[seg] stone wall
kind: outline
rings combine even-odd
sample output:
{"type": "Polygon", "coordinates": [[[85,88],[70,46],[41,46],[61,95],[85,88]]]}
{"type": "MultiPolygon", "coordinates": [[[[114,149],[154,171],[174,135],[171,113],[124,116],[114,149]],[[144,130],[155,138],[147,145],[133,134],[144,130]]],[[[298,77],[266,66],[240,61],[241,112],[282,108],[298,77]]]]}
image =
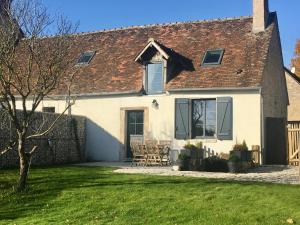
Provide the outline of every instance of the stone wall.
{"type": "MultiPolygon", "coordinates": [[[[30,151],[33,146],[37,144],[38,148],[32,157],[32,165],[43,165],[64,164],[85,161],[85,142],[86,130],[85,126],[86,120],[84,117],[76,116],[63,116],[56,124],[52,131],[45,136],[40,138],[36,138],[28,142],[27,145],[26,151],[30,151]]],[[[15,130],[9,121],[7,116],[0,112],[0,149],[3,149],[16,134],[15,130]]],[[[29,133],[35,133],[35,131],[39,129],[43,131],[59,116],[58,114],[42,113],[36,113],[33,120],[29,133]]],[[[0,157],[0,168],[7,167],[13,167],[18,165],[19,161],[17,150],[14,149],[0,157]]]]}
{"type": "Polygon", "coordinates": [[[262,91],[263,101],[263,113],[264,117],[279,118],[287,118],[287,111],[288,97],[285,76],[284,68],[281,50],[280,38],[278,28],[276,25],[276,29],[273,30],[272,38],[270,42],[269,51],[264,72],[263,81],[263,87],[262,91]]]}

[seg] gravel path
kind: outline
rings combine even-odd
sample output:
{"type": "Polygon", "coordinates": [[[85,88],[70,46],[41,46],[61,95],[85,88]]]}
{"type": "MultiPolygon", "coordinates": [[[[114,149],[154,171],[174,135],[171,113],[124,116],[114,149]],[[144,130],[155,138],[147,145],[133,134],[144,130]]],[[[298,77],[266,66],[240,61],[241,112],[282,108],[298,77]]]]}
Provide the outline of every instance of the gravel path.
{"type": "Polygon", "coordinates": [[[174,171],[169,167],[165,167],[161,168],[157,167],[150,168],[146,167],[123,167],[115,170],[114,172],[118,173],[137,174],[147,174],[167,176],[183,176],[205,178],[220,179],[252,182],[250,181],[259,182],[279,183],[284,184],[299,184],[299,171],[298,167],[276,166],[263,166],[256,168],[252,169],[247,173],[238,174],[224,173],[201,172],[191,171],[174,171]]]}
{"type": "Polygon", "coordinates": [[[220,179],[240,181],[245,181],[252,182],[250,181],[259,182],[277,183],[286,184],[300,184],[299,179],[299,168],[291,166],[263,166],[251,169],[248,173],[237,174],[225,173],[198,172],[194,171],[176,171],[172,170],[172,167],[130,167],[131,163],[121,162],[93,162],[89,163],[76,164],[82,166],[89,166],[112,167],[116,167],[115,173],[138,174],[145,174],[167,176],[184,176],[215,179],[220,179]]]}

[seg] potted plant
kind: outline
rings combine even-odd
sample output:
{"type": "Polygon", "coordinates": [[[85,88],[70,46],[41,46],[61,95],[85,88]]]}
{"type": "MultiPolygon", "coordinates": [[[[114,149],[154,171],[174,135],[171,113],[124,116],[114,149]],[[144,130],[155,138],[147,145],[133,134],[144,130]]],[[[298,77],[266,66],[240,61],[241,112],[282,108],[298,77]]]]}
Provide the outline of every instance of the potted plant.
{"type": "Polygon", "coordinates": [[[251,160],[251,153],[252,152],[248,151],[248,147],[245,141],[245,139],[242,144],[236,144],[233,146],[233,150],[231,152],[230,150],[230,155],[234,155],[238,157],[239,157],[242,162],[250,162],[251,160]]]}
{"type": "Polygon", "coordinates": [[[178,156],[178,160],[177,163],[178,161],[179,170],[181,171],[185,171],[189,170],[190,159],[190,155],[189,157],[188,155],[184,153],[180,153],[178,156]]]}
{"type": "Polygon", "coordinates": [[[228,168],[227,161],[226,159],[223,159],[218,156],[210,156],[212,157],[205,158],[203,161],[202,165],[202,169],[203,171],[212,172],[228,172],[228,168]]]}
{"type": "Polygon", "coordinates": [[[227,165],[228,163],[228,169],[230,173],[237,173],[241,172],[241,159],[236,155],[231,155],[229,158],[227,165]]]}
{"type": "Polygon", "coordinates": [[[190,157],[190,161],[189,164],[190,170],[194,170],[192,171],[198,170],[200,169],[200,165],[201,161],[203,158],[203,152],[204,154],[203,146],[202,142],[199,142],[195,145],[188,142],[187,143],[184,147],[184,148],[188,153],[190,157]]]}

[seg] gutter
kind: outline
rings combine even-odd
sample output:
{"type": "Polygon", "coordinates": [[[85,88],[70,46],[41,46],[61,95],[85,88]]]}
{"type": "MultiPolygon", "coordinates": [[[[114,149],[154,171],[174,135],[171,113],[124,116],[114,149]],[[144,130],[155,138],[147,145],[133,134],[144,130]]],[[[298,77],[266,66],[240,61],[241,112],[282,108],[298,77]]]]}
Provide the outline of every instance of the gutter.
{"type": "MultiPolygon", "coordinates": [[[[91,93],[73,94],[70,95],[70,97],[76,97],[80,98],[91,97],[102,97],[119,96],[123,95],[136,96],[141,95],[141,92],[139,91],[128,91],[124,92],[109,92],[91,93]]],[[[63,100],[69,97],[68,95],[51,95],[49,96],[45,96],[44,100],[45,99],[59,100],[63,99],[63,100]]],[[[21,99],[21,96],[16,96],[16,100],[21,99]]],[[[32,99],[34,98],[29,96],[28,99],[32,99]]]]}
{"type": "MultiPolygon", "coordinates": [[[[165,91],[170,93],[191,92],[200,92],[219,91],[217,92],[225,91],[242,92],[251,91],[261,93],[261,87],[248,87],[244,88],[191,88],[171,89],[165,91]]],[[[144,94],[140,91],[126,91],[124,92],[107,92],[91,93],[87,93],[71,94],[70,97],[84,98],[88,98],[88,97],[92,98],[101,97],[116,97],[125,95],[132,96],[143,96],[144,94]]],[[[47,96],[43,99],[61,100],[62,98],[63,100],[69,97],[68,95],[49,95],[51,96],[47,96]]],[[[16,96],[17,100],[21,99],[21,96],[16,96]]],[[[33,97],[28,97],[28,99],[33,99],[33,97]]]]}
{"type": "Polygon", "coordinates": [[[262,87],[258,87],[260,86],[256,87],[245,87],[237,88],[233,87],[225,88],[186,88],[176,89],[172,89],[166,90],[171,93],[174,92],[174,93],[179,92],[190,92],[213,91],[256,91],[260,93],[261,93],[261,91],[262,87]]]}

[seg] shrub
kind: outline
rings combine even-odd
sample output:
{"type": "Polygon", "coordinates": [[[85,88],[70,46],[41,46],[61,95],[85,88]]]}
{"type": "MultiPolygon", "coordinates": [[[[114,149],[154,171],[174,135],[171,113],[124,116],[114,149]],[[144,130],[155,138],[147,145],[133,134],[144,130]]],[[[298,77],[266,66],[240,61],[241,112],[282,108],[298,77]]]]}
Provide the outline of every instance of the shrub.
{"type": "Polygon", "coordinates": [[[229,159],[229,155],[230,154],[226,153],[221,152],[218,156],[222,159],[228,160],[229,159]]]}
{"type": "Polygon", "coordinates": [[[198,142],[196,145],[197,148],[199,149],[203,149],[203,143],[202,142],[198,142]]]}
{"type": "Polygon", "coordinates": [[[212,172],[228,172],[228,169],[227,160],[220,158],[216,156],[212,156],[204,159],[202,165],[202,169],[203,171],[212,172]]]}
{"type": "Polygon", "coordinates": [[[197,148],[194,144],[190,144],[188,141],[188,143],[184,145],[184,149],[189,150],[196,150],[197,148]]]}
{"type": "Polygon", "coordinates": [[[236,144],[233,146],[233,150],[238,151],[248,151],[248,147],[245,141],[245,139],[242,144],[236,144]]]}
{"type": "Polygon", "coordinates": [[[243,150],[248,151],[248,147],[245,141],[245,139],[242,144],[243,150]]]}
{"type": "Polygon", "coordinates": [[[178,155],[178,159],[183,161],[191,159],[189,158],[191,157],[186,154],[182,153],[181,153],[178,155]]]}

